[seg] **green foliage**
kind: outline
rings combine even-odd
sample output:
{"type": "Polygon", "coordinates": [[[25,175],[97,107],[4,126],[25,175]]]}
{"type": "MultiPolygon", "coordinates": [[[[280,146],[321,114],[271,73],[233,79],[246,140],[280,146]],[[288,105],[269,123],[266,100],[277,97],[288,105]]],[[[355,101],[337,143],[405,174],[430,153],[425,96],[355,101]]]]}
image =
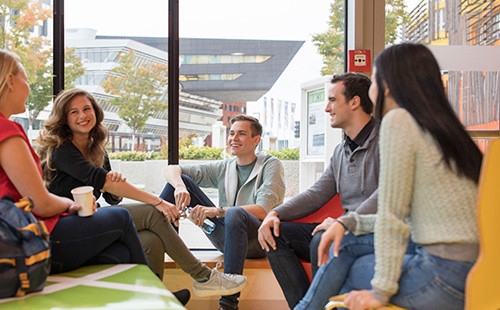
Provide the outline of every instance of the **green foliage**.
{"type": "Polygon", "coordinates": [[[180,149],[189,147],[193,145],[193,139],[199,136],[194,132],[189,133],[185,131],[183,131],[180,137],[179,146],[180,149]]]}
{"type": "MultiPolygon", "coordinates": [[[[1,37],[0,44],[0,48],[6,48],[19,55],[22,63],[26,70],[31,91],[26,103],[26,107],[30,126],[44,108],[51,102],[53,93],[53,73],[52,48],[50,40],[42,37],[35,37],[31,35],[31,29],[35,26],[52,17],[52,8],[44,9],[38,1],[20,0],[0,1],[0,20],[1,28],[0,33],[1,37]],[[19,14],[15,15],[10,15],[10,10],[20,10],[19,14]],[[5,23],[14,22],[14,26],[7,29],[5,23]]],[[[84,74],[85,70],[80,59],[74,53],[74,49],[65,49],[65,88],[73,87],[72,83],[80,76],[84,74]]]]}
{"type": "MultiPolygon", "coordinates": [[[[323,66],[321,70],[321,75],[330,75],[344,72],[344,19],[345,13],[344,0],[334,0],[330,9],[331,14],[328,22],[329,28],[326,32],[313,35],[313,43],[318,48],[318,52],[323,56],[323,66]]],[[[398,31],[402,25],[406,22],[407,18],[406,6],[403,0],[386,0],[386,5],[385,10],[386,14],[385,23],[385,45],[393,44],[397,41],[398,35],[398,31]]]]}
{"type": "Polygon", "coordinates": [[[323,66],[321,70],[321,75],[331,75],[334,73],[344,73],[344,17],[345,15],[344,0],[334,0],[330,8],[329,29],[324,33],[317,34],[313,35],[313,43],[318,48],[318,52],[323,56],[323,66]]]}
{"type": "Polygon", "coordinates": [[[124,161],[137,161],[154,160],[161,159],[159,153],[157,152],[145,152],[129,151],[125,151],[123,152],[109,153],[108,155],[110,159],[118,159],[124,161]]]}
{"type": "MultiPolygon", "coordinates": [[[[52,101],[53,95],[53,84],[52,71],[53,73],[52,49],[50,49],[47,54],[47,60],[43,67],[38,68],[34,82],[30,83],[30,87],[31,91],[26,103],[26,107],[29,115],[29,124],[31,125],[38,116],[41,111],[52,101]]],[[[64,84],[65,89],[74,88],[73,82],[85,73],[85,69],[80,58],[75,53],[75,48],[66,48],[65,53],[64,84]]]]}
{"type": "Polygon", "coordinates": [[[134,64],[136,58],[132,50],[128,53],[121,53],[119,61],[120,65],[114,68],[108,78],[102,85],[107,93],[115,97],[109,100],[109,103],[119,108],[118,114],[132,130],[134,137],[137,130],[141,130],[145,125],[148,119],[153,116],[156,112],[167,109],[167,105],[163,100],[166,90],[168,82],[168,73],[167,66],[158,63],[144,64],[138,67],[134,64]]]}
{"type": "MultiPolygon", "coordinates": [[[[185,160],[219,160],[223,159],[224,148],[200,147],[191,145],[186,147],[181,147],[179,150],[179,158],[185,160]]],[[[141,152],[131,151],[112,153],[108,154],[110,159],[118,159],[124,161],[138,161],[168,159],[166,151],[166,147],[159,152],[141,152]]],[[[280,151],[265,151],[281,160],[299,160],[299,149],[283,149],[280,151]]]]}
{"type": "MultiPolygon", "coordinates": [[[[223,155],[225,148],[216,148],[203,146],[201,147],[193,145],[192,139],[198,136],[194,133],[182,132],[179,143],[179,159],[188,160],[220,160],[224,158],[223,155]]],[[[130,151],[114,153],[108,153],[110,159],[119,159],[123,161],[138,161],[162,159],[167,161],[168,157],[168,145],[164,144],[158,152],[142,152],[130,151]]],[[[265,151],[279,159],[288,160],[299,160],[299,149],[283,149],[280,151],[265,151]]]]}
{"type": "Polygon", "coordinates": [[[187,147],[179,149],[179,159],[194,159],[215,160],[222,159],[222,153],[224,150],[224,148],[203,147],[193,146],[192,145],[187,147]]]}
{"type": "Polygon", "coordinates": [[[394,44],[397,41],[399,32],[398,31],[403,24],[407,23],[408,17],[408,13],[406,10],[405,0],[386,0],[386,6],[385,10],[386,12],[385,37],[385,41],[386,45],[394,44]]]}
{"type": "Polygon", "coordinates": [[[278,151],[277,150],[273,151],[265,151],[268,153],[272,155],[281,160],[299,160],[300,156],[300,154],[299,149],[293,149],[285,148],[278,151]]]}

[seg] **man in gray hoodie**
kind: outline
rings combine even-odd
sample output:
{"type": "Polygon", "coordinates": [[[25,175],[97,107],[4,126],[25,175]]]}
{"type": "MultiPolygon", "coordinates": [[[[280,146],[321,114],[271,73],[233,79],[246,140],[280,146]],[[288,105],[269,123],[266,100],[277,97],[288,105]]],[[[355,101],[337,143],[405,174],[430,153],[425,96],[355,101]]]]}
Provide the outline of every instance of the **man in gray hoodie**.
{"type": "Polygon", "coordinates": [[[336,147],[326,170],[320,178],[307,190],[269,212],[259,228],[258,242],[267,253],[272,269],[283,291],[289,305],[292,309],[307,292],[309,281],[299,259],[311,262],[313,274],[317,271],[317,249],[322,231],[333,225],[338,225],[340,230],[354,230],[355,221],[357,214],[376,213],[379,166],[378,136],[380,123],[371,117],[373,105],[368,96],[368,92],[371,82],[366,75],[351,73],[346,73],[341,75],[334,75],[331,81],[332,86],[329,92],[328,101],[325,110],[331,117],[331,127],[344,129],[344,141],[336,147]],[[328,218],[322,224],[288,223],[286,222],[301,218],[313,213],[322,207],[337,194],[340,194],[340,199],[345,213],[338,221],[328,218]]]}
{"type": "MultiPolygon", "coordinates": [[[[242,275],[245,258],[258,258],[266,256],[257,239],[257,230],[268,212],[283,202],[285,190],[284,173],[281,162],[275,157],[265,153],[255,154],[255,150],[261,139],[262,131],[262,126],[256,118],[245,115],[237,115],[231,119],[231,127],[228,138],[228,148],[234,157],[208,163],[182,166],[169,165],[166,170],[167,183],[160,197],[176,205],[181,210],[188,206],[193,207],[190,215],[197,226],[203,226],[204,221],[208,218],[216,225],[213,232],[204,232],[217,249],[224,253],[224,272],[242,275]],[[218,207],[203,193],[200,187],[207,187],[218,188],[219,202],[218,207]]],[[[238,309],[238,299],[241,286],[237,286],[235,290],[235,294],[222,296],[219,303],[221,310],[231,310],[238,309]]],[[[220,283],[213,283],[213,290],[217,291],[220,283]]],[[[195,293],[197,287],[204,284],[194,283],[195,293]]]]}

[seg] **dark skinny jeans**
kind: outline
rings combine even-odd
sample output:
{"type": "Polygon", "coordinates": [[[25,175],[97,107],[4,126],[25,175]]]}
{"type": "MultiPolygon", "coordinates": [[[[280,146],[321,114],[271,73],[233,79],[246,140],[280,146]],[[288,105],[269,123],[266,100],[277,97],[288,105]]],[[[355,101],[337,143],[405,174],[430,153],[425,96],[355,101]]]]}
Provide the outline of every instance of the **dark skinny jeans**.
{"type": "MultiPolygon", "coordinates": [[[[210,234],[205,234],[214,246],[224,254],[224,273],[243,274],[243,269],[245,258],[259,258],[266,257],[258,242],[257,233],[261,221],[251,214],[240,207],[233,207],[227,210],[224,218],[210,218],[215,224],[215,230],[210,234]]],[[[191,197],[190,207],[198,205],[215,207],[215,205],[191,178],[185,175],[181,176],[191,197]]],[[[227,296],[222,296],[219,302],[222,307],[229,309],[237,309],[239,293],[227,296]]],[[[175,189],[168,183],[160,195],[164,200],[175,203],[174,193],[175,189]]]]}

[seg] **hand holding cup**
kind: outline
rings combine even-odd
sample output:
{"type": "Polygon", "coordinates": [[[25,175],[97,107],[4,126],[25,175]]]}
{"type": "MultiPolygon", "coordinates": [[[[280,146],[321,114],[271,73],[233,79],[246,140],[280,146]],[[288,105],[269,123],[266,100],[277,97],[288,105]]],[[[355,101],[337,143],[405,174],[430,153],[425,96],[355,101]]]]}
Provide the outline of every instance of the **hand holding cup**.
{"type": "Polygon", "coordinates": [[[82,217],[86,217],[90,216],[94,214],[94,211],[93,204],[94,206],[93,187],[91,186],[83,186],[75,188],[71,191],[74,201],[82,207],[78,211],[78,215],[82,217]]]}

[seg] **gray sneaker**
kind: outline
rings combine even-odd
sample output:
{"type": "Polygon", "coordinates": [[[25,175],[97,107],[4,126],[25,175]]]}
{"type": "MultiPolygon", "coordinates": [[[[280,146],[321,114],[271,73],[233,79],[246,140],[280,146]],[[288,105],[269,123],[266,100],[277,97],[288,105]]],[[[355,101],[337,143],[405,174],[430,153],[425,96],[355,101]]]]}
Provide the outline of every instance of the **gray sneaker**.
{"type": "Polygon", "coordinates": [[[201,283],[193,279],[193,287],[195,295],[202,297],[210,296],[225,295],[231,295],[239,292],[246,286],[247,282],[247,278],[242,275],[221,273],[216,270],[221,266],[221,263],[217,263],[216,267],[212,270],[208,281],[201,283]]]}

